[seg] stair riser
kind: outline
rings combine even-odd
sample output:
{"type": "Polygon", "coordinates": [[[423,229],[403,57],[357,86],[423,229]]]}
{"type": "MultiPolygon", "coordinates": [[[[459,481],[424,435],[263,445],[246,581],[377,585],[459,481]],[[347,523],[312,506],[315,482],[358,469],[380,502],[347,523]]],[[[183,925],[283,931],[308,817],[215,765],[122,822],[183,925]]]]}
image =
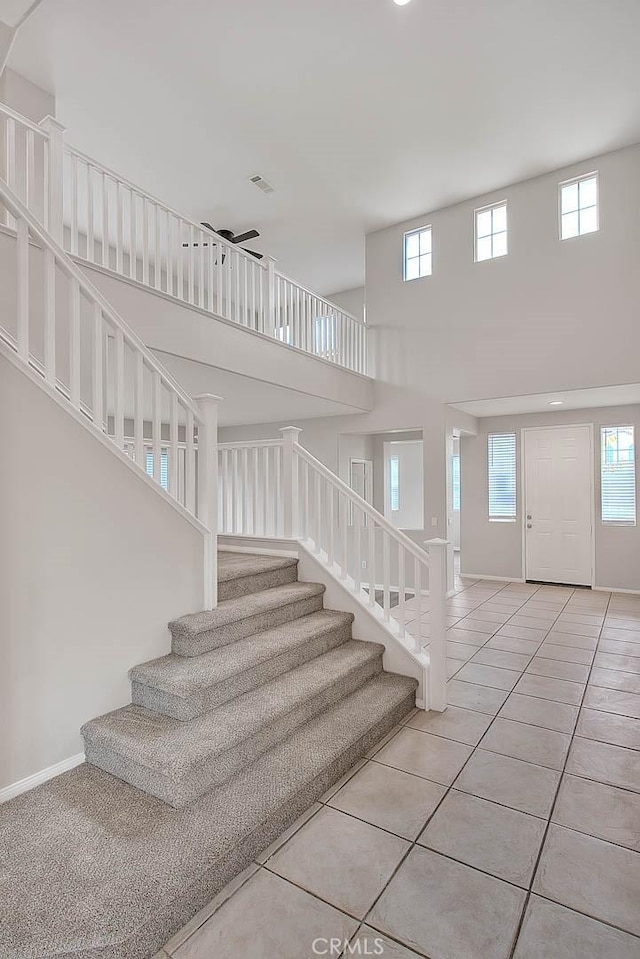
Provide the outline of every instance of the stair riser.
{"type": "Polygon", "coordinates": [[[180,720],[188,721],[266,683],[271,680],[341,645],[351,639],[351,622],[313,637],[286,652],[208,689],[205,694],[197,697],[183,698],[140,682],[132,681],[132,703],[180,720]]]}
{"type": "Polygon", "coordinates": [[[232,853],[216,863],[170,903],[163,904],[161,910],[151,916],[142,927],[138,927],[129,939],[106,947],[102,945],[80,954],[82,959],[146,959],[157,951],[225,886],[288,828],[335,783],[351,769],[369,750],[415,707],[415,694],[413,690],[406,698],[368,730],[366,734],[328,765],[322,772],[279,805],[267,819],[235,846],[232,853]]]}
{"type": "Polygon", "coordinates": [[[196,800],[201,796],[224,783],[257,758],[290,735],[298,728],[362,686],[370,679],[382,671],[382,655],[374,657],[348,672],[340,681],[323,690],[316,696],[307,700],[294,710],[235,747],[207,762],[200,763],[180,780],[172,780],[155,770],[151,770],[117,754],[108,748],[96,747],[88,739],[85,750],[87,761],[175,807],[179,808],[196,800]]]}
{"type": "Polygon", "coordinates": [[[292,566],[254,575],[218,583],[218,601],[233,599],[274,587],[288,584],[297,581],[297,566],[292,566]]]}
{"type": "Polygon", "coordinates": [[[322,609],[323,605],[323,595],[320,594],[222,626],[195,634],[172,630],[172,649],[174,653],[184,656],[196,656],[231,643],[322,609]]]}

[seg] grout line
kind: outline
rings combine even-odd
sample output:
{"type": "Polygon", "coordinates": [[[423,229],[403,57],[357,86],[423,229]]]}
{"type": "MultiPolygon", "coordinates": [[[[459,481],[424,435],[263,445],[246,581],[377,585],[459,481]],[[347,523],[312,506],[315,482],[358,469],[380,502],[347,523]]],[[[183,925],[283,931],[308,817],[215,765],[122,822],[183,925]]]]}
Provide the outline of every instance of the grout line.
{"type": "MultiPolygon", "coordinates": [[[[547,825],[531,876],[528,890],[520,920],[509,959],[513,959],[514,954],[521,931],[525,916],[533,891],[533,887],[546,845],[553,817],[564,778],[567,765],[575,737],[580,714],[586,693],[589,678],[595,659],[595,655],[589,670],[589,674],[578,709],[578,711],[566,754],[549,814],[547,825]]],[[[601,627],[596,648],[599,643],[603,626],[601,627]]],[[[611,600],[611,594],[608,595],[607,608],[611,600]]],[[[562,903],[558,903],[565,908],[571,908],[562,903]]]]}

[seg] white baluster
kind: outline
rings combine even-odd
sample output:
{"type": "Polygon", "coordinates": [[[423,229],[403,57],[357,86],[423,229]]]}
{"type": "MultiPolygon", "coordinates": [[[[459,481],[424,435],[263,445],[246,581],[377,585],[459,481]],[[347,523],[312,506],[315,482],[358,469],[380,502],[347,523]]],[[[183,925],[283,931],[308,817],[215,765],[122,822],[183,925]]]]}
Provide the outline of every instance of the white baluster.
{"type": "Polygon", "coordinates": [[[178,397],[176,391],[171,391],[170,418],[170,422],[169,426],[170,432],[169,480],[169,491],[174,498],[178,500],[178,445],[179,411],[178,397]]]}
{"type": "Polygon", "coordinates": [[[102,198],[102,267],[109,267],[109,208],[108,185],[108,181],[104,171],[101,176],[102,198]]]}
{"type": "Polygon", "coordinates": [[[80,408],[80,390],[81,386],[80,371],[81,354],[80,349],[80,287],[77,279],[71,278],[71,313],[69,350],[70,380],[70,401],[75,408],[80,408]]]}
{"type": "Polygon", "coordinates": [[[390,544],[389,535],[386,530],[382,530],[382,550],[383,582],[383,611],[384,621],[388,623],[390,616],[390,544]]]}
{"type": "Polygon", "coordinates": [[[86,251],[86,257],[89,262],[94,262],[95,256],[94,213],[93,178],[93,167],[87,163],[86,168],[87,202],[87,228],[86,251]]]}
{"type": "Polygon", "coordinates": [[[413,559],[414,579],[414,586],[416,609],[417,616],[414,625],[415,632],[414,637],[414,647],[416,652],[420,653],[422,650],[422,635],[423,631],[422,616],[423,603],[422,602],[422,577],[421,564],[415,556],[413,559]]]}
{"type": "Polygon", "coordinates": [[[362,548],[361,537],[362,525],[364,521],[364,516],[359,507],[354,506],[352,510],[353,524],[354,548],[354,579],[355,587],[357,592],[361,591],[362,579],[361,573],[362,567],[362,548]]]}
{"type": "Polygon", "coordinates": [[[123,216],[123,189],[122,185],[119,181],[116,186],[116,270],[119,274],[123,274],[123,216]]]}
{"type": "Polygon", "coordinates": [[[287,538],[294,538],[298,536],[297,524],[299,515],[299,496],[298,469],[296,448],[298,444],[301,429],[294,427],[285,427],[280,430],[283,442],[283,482],[281,494],[284,511],[284,526],[283,535],[287,538]]]}
{"type": "Polygon", "coordinates": [[[114,414],[115,420],[114,425],[115,437],[115,441],[118,447],[122,449],[124,446],[124,412],[125,390],[124,351],[124,337],[123,332],[119,326],[115,331],[115,397],[114,414]]]}
{"type": "Polygon", "coordinates": [[[137,196],[131,188],[130,193],[130,203],[129,244],[130,248],[129,259],[129,277],[137,280],[137,196]]]}
{"type": "Polygon", "coordinates": [[[194,305],[195,301],[195,248],[194,250],[195,235],[193,226],[189,224],[188,229],[188,302],[194,305]]]}
{"type": "Polygon", "coordinates": [[[199,425],[198,450],[198,517],[210,532],[204,536],[204,608],[208,610],[217,606],[217,551],[218,517],[218,407],[222,397],[207,393],[196,398],[202,415],[202,421],[199,425]]]}
{"type": "Polygon", "coordinates": [[[161,291],[162,285],[162,259],[161,244],[160,221],[160,209],[156,203],[154,206],[154,288],[161,291]]]}
{"type": "Polygon", "coordinates": [[[32,129],[26,128],[26,172],[25,195],[25,204],[28,209],[35,213],[36,188],[35,179],[35,150],[34,133],[32,129]]]}
{"type": "Polygon", "coordinates": [[[71,155],[71,171],[70,175],[71,183],[71,212],[70,235],[70,251],[72,255],[78,255],[78,193],[77,170],[77,159],[75,154],[71,155]]]}
{"type": "Polygon", "coordinates": [[[134,403],[134,449],[135,461],[142,469],[146,469],[144,449],[144,358],[142,352],[136,351],[135,360],[134,403]]]}
{"type": "Polygon", "coordinates": [[[348,521],[348,504],[345,496],[338,491],[339,520],[341,531],[342,544],[341,555],[341,578],[344,579],[348,576],[348,538],[349,534],[348,521]]]}
{"type": "Polygon", "coordinates": [[[179,299],[184,299],[184,267],[185,251],[183,246],[184,228],[184,222],[180,219],[178,220],[177,239],[178,254],[177,275],[177,295],[179,299]]]}
{"type": "Polygon", "coordinates": [[[406,600],[405,591],[405,548],[402,544],[398,544],[398,590],[399,594],[398,599],[398,620],[401,631],[404,635],[406,618],[406,610],[405,606],[406,600]]]}
{"type": "Polygon", "coordinates": [[[192,412],[189,408],[187,411],[186,446],[185,468],[186,478],[186,502],[187,508],[190,512],[194,513],[196,509],[196,485],[195,462],[194,429],[194,417],[192,412]]]}
{"type": "Polygon", "coordinates": [[[369,515],[368,538],[368,554],[369,590],[369,596],[368,600],[371,607],[375,606],[376,570],[376,538],[375,523],[373,517],[369,515]]]}
{"type": "Polygon", "coordinates": [[[52,386],[56,386],[56,320],[56,272],[55,257],[52,251],[47,248],[44,252],[44,357],[45,379],[52,386]]]}
{"type": "Polygon", "coordinates": [[[17,236],[17,344],[18,354],[25,362],[29,362],[29,315],[30,311],[29,298],[29,260],[30,250],[28,225],[26,220],[19,217],[16,224],[17,236]]]}
{"type": "Polygon", "coordinates": [[[146,197],[143,197],[142,236],[142,283],[149,286],[150,273],[149,256],[149,203],[146,197]]]}
{"type": "Polygon", "coordinates": [[[59,244],[63,244],[63,193],[64,171],[64,127],[51,116],[47,116],[39,124],[48,137],[48,144],[46,154],[46,185],[45,226],[59,244]]]}
{"type": "Polygon", "coordinates": [[[161,443],[162,405],[162,385],[160,373],[154,370],[152,381],[153,385],[152,390],[152,430],[153,452],[153,475],[155,480],[159,485],[161,482],[161,443]]]}
{"type": "Polygon", "coordinates": [[[93,359],[92,388],[93,398],[92,402],[93,410],[93,423],[102,433],[105,429],[104,388],[103,367],[104,359],[103,353],[104,335],[101,306],[96,301],[93,308],[93,359]]]}

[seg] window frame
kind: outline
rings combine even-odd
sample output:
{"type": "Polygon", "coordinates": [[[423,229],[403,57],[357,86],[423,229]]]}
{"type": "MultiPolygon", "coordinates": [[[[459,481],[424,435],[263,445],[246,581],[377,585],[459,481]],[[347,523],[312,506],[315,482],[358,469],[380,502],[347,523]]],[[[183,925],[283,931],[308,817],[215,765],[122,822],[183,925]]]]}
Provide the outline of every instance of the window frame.
{"type": "Polygon", "coordinates": [[[430,224],[404,232],[403,237],[402,257],[403,263],[403,282],[410,282],[429,277],[433,275],[433,228],[431,224],[430,224]],[[410,236],[418,236],[418,243],[421,233],[430,233],[430,251],[427,255],[418,253],[418,257],[407,257],[407,241],[410,236]],[[420,260],[422,256],[429,256],[430,269],[428,273],[422,274],[418,273],[418,276],[412,277],[407,277],[407,265],[408,259],[414,260],[418,259],[418,266],[420,269],[420,260]]]}
{"type": "Polygon", "coordinates": [[[600,524],[605,527],[621,527],[632,528],[637,526],[637,489],[638,481],[636,447],[636,432],[634,424],[630,423],[622,423],[624,424],[606,425],[600,426],[600,461],[599,468],[600,490],[600,524]],[[604,519],[603,482],[603,474],[605,465],[613,465],[605,463],[604,450],[604,442],[605,432],[612,430],[630,430],[633,438],[633,476],[634,480],[633,487],[633,519],[614,520],[616,519],[604,519]]]}
{"type": "Polygon", "coordinates": [[[508,256],[510,251],[509,244],[509,201],[504,199],[475,209],[473,210],[473,229],[474,263],[483,263],[495,260],[501,260],[508,256]],[[481,237],[478,236],[478,218],[480,214],[485,213],[490,211],[492,215],[491,220],[492,232],[481,237]],[[506,228],[504,231],[493,232],[493,211],[503,207],[505,208],[506,228]],[[490,236],[491,242],[491,257],[478,258],[478,241],[490,236]],[[504,233],[506,238],[506,251],[502,254],[494,255],[493,251],[494,243],[494,237],[504,233]]]}
{"type": "MultiPolygon", "coordinates": [[[[557,200],[558,208],[558,235],[561,242],[578,239],[597,234],[600,229],[600,200],[599,171],[595,170],[588,173],[582,174],[565,180],[558,183],[558,196],[557,200]],[[596,201],[595,205],[596,215],[596,230],[583,233],[579,232],[572,236],[563,236],[562,227],[563,223],[562,200],[562,196],[563,188],[573,185],[595,177],[596,187],[596,201]]],[[[578,215],[578,224],[580,224],[580,208],[579,204],[577,209],[578,215]]]]}
{"type": "Polygon", "coordinates": [[[518,459],[518,433],[514,430],[487,432],[486,452],[487,502],[487,513],[488,521],[492,523],[517,523],[519,492],[518,485],[519,479],[518,472],[519,468],[518,459]],[[492,496],[491,491],[492,478],[491,471],[491,443],[492,437],[513,437],[513,514],[501,515],[492,514],[491,509],[492,496]]]}

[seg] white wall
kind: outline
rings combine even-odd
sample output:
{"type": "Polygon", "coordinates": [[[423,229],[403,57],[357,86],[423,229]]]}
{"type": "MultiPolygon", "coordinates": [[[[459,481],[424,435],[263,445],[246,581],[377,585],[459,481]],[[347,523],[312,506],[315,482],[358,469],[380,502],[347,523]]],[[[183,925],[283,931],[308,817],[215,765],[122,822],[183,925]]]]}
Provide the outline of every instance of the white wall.
{"type": "Polygon", "coordinates": [[[55,116],[55,96],[9,68],[5,68],[0,77],[0,100],[19,113],[37,123],[48,115],[55,116]]]}
{"type": "Polygon", "coordinates": [[[448,402],[637,382],[640,350],[640,325],[637,318],[640,305],[640,232],[637,225],[640,212],[640,145],[602,156],[394,226],[369,235],[366,242],[366,296],[368,324],[375,332],[378,373],[386,381],[402,384],[448,402]],[[600,232],[566,241],[558,240],[558,181],[595,170],[600,174],[600,232]],[[509,200],[509,256],[490,261],[474,263],[473,212],[475,207],[505,199],[509,200]],[[434,275],[405,283],[402,277],[403,232],[429,223],[433,226],[434,275]]]}
{"type": "MultiPolygon", "coordinates": [[[[522,547],[523,543],[520,453],[522,429],[528,427],[594,423],[595,569],[595,585],[640,591],[640,525],[633,527],[603,526],[600,520],[600,468],[599,427],[615,425],[635,425],[636,445],[640,436],[640,405],[586,410],[543,413],[480,419],[478,436],[463,436],[460,441],[461,457],[461,572],[518,579],[523,577],[522,547]],[[513,523],[488,521],[487,464],[487,436],[489,432],[516,431],[518,484],[517,521],[513,523]]],[[[640,489],[637,500],[640,509],[640,489]]]]}
{"type": "Polygon", "coordinates": [[[202,538],[198,531],[7,360],[0,356],[0,730],[0,789],[82,751],[79,729],[86,720],[131,701],[127,672],[135,664],[169,652],[168,620],[202,607],[202,538]]]}

